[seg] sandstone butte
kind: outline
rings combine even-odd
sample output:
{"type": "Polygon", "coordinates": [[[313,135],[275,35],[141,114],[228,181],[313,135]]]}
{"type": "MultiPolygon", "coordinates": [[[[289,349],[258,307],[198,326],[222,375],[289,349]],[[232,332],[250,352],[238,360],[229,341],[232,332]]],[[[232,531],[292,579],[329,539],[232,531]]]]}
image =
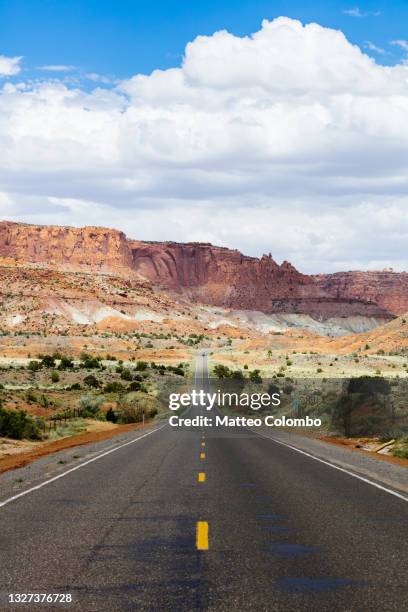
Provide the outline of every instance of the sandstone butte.
{"type": "Polygon", "coordinates": [[[169,291],[182,293],[192,301],[239,310],[257,310],[267,313],[293,313],[308,314],[315,318],[362,316],[389,319],[408,311],[408,274],[389,271],[357,271],[312,275],[302,274],[286,261],[279,266],[269,254],[258,258],[246,256],[238,251],[203,243],[150,242],[128,239],[123,232],[111,228],[43,226],[3,221],[0,225],[0,255],[2,263],[13,261],[21,265],[33,265],[61,270],[112,274],[123,277],[144,279],[169,291]]]}

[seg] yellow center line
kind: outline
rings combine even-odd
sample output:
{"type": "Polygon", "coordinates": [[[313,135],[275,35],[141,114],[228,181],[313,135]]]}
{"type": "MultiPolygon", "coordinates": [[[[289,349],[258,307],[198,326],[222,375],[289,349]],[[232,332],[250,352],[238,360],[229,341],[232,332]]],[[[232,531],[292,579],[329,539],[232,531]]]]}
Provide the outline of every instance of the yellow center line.
{"type": "Polygon", "coordinates": [[[200,459],[205,459],[206,456],[204,452],[200,453],[200,459]]]}
{"type": "Polygon", "coordinates": [[[202,442],[201,445],[203,447],[205,447],[205,442],[202,442]]]}
{"type": "Polygon", "coordinates": [[[209,532],[208,522],[204,521],[198,521],[196,528],[196,546],[197,550],[208,550],[209,546],[208,539],[208,530],[209,532]]]}
{"type": "Polygon", "coordinates": [[[198,482],[205,482],[206,478],[206,474],[203,472],[199,472],[198,475],[198,482]]]}

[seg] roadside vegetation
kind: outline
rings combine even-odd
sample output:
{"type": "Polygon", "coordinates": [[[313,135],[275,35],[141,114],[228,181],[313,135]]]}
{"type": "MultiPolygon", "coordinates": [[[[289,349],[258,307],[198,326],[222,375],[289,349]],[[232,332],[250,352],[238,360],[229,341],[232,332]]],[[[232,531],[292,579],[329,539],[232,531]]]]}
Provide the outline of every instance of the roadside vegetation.
{"type": "Polygon", "coordinates": [[[42,440],[75,434],[86,429],[87,421],[105,421],[115,424],[135,423],[153,418],[166,408],[160,397],[161,389],[173,382],[178,384],[189,375],[189,363],[183,362],[174,365],[141,360],[124,361],[111,355],[94,355],[85,351],[80,354],[79,359],[57,352],[50,354],[40,354],[25,365],[11,366],[0,370],[0,437],[7,437],[15,439],[42,440]]]}
{"type": "Polygon", "coordinates": [[[0,406],[0,436],[13,438],[19,440],[23,439],[34,440],[38,440],[42,439],[41,431],[38,422],[24,411],[9,410],[0,406]]]}

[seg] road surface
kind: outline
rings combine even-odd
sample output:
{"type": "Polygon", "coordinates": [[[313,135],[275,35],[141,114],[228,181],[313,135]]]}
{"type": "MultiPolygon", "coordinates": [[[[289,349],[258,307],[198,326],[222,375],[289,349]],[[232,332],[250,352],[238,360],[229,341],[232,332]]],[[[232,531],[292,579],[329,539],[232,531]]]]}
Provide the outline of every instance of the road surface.
{"type": "MultiPolygon", "coordinates": [[[[73,469],[66,465],[58,478],[13,500],[8,497],[0,508],[0,609],[66,609],[82,611],[153,610],[366,611],[401,611],[408,608],[408,504],[406,500],[249,430],[226,428],[173,428],[164,424],[137,434],[129,441],[73,469]],[[9,593],[71,593],[72,604],[9,604],[9,593]]],[[[197,385],[207,387],[207,357],[199,354],[196,363],[197,385]]],[[[199,413],[191,408],[189,416],[199,413]]]]}

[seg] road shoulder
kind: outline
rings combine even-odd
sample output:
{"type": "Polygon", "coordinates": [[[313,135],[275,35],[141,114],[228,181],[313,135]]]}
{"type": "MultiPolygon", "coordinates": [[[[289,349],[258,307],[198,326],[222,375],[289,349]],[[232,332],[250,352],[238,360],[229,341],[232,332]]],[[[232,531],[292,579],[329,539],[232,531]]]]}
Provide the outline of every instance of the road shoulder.
{"type": "MultiPolygon", "coordinates": [[[[155,430],[163,424],[153,421],[143,426],[133,426],[120,431],[115,430],[117,435],[94,440],[83,440],[82,444],[71,444],[62,449],[36,457],[22,466],[7,470],[0,474],[0,502],[27,489],[83,463],[104,452],[113,449],[155,430]]],[[[66,442],[74,442],[69,437],[66,442]]]]}
{"type": "Polygon", "coordinates": [[[359,452],[353,452],[347,448],[331,444],[322,440],[312,438],[289,432],[271,432],[269,427],[251,429],[256,433],[271,439],[294,447],[317,458],[354,473],[358,475],[403,493],[408,493],[408,471],[406,467],[390,462],[384,461],[377,457],[359,452]]]}

